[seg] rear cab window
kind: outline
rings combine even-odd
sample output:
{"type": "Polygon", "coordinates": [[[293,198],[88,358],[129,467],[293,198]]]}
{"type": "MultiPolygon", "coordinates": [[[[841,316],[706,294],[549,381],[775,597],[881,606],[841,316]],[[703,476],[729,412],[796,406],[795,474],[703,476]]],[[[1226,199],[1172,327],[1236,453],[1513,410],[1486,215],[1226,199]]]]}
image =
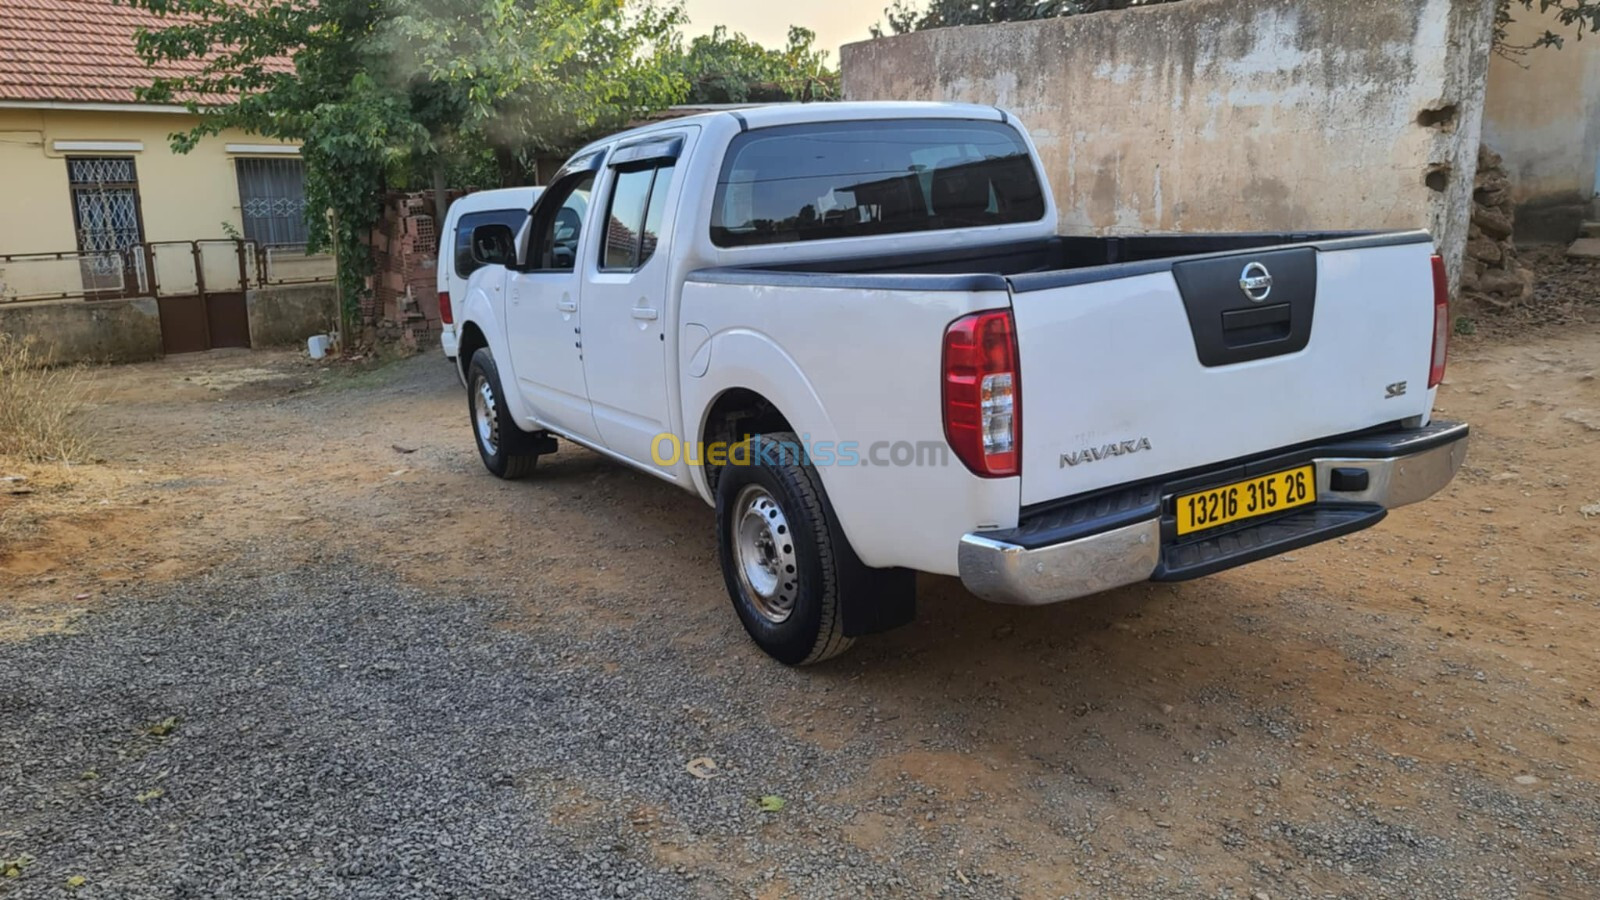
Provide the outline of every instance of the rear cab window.
{"type": "Polygon", "coordinates": [[[502,224],[508,226],[515,235],[528,219],[529,211],[521,209],[499,209],[461,214],[457,222],[454,233],[453,265],[456,277],[465,279],[482,266],[473,257],[471,250],[471,236],[474,229],[487,224],[502,224]]]}
{"type": "Polygon", "coordinates": [[[731,143],[716,187],[711,222],[711,238],[719,248],[1032,222],[1043,219],[1046,207],[1041,184],[1026,143],[1016,129],[1002,122],[940,119],[815,123],[753,130],[736,136],[731,143]]]}

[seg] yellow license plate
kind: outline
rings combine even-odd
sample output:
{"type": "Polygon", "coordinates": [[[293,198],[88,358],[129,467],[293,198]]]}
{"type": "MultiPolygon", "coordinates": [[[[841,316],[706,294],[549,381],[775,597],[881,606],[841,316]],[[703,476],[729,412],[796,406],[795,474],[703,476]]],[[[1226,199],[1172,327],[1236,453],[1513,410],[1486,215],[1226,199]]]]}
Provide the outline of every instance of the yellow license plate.
{"type": "Polygon", "coordinates": [[[1178,497],[1176,501],[1177,531],[1180,536],[1255,517],[1314,503],[1316,499],[1314,466],[1309,465],[1178,497]]]}

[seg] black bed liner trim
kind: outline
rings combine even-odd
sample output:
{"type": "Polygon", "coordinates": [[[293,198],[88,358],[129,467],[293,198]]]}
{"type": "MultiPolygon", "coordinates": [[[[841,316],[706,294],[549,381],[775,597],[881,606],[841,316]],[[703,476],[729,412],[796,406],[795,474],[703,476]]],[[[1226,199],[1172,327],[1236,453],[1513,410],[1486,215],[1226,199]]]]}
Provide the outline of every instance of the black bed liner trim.
{"type": "MultiPolygon", "coordinates": [[[[1165,507],[1166,498],[1292,468],[1316,458],[1374,459],[1411,455],[1458,441],[1470,433],[1466,423],[1440,421],[1419,429],[1405,429],[1397,422],[1342,436],[1328,438],[1081,495],[1024,507],[1018,527],[1003,532],[983,532],[984,537],[1032,549],[1058,544],[1156,518],[1171,519],[1165,507]]],[[[1163,521],[1163,541],[1175,540],[1170,521],[1163,521]]]]}
{"type": "MultiPolygon", "coordinates": [[[[1253,248],[1220,250],[1212,252],[1036,273],[1028,273],[1011,276],[1010,280],[1015,293],[1025,293],[1167,272],[1176,264],[1196,260],[1249,254],[1253,250],[1286,250],[1307,247],[1323,252],[1332,252],[1433,242],[1427,231],[1402,231],[1398,232],[1353,232],[1337,238],[1313,239],[1309,234],[1297,239],[1293,237],[1287,242],[1253,248]]],[[[1117,238],[1104,238],[1113,242],[1117,238]]],[[[1184,235],[1172,235],[1178,239],[1184,235]]]]}
{"type": "Polygon", "coordinates": [[[1322,253],[1433,242],[1427,231],[1394,232],[1296,233],[1288,236],[1260,234],[1278,240],[1258,247],[1234,248],[1155,259],[1001,275],[991,272],[958,271],[964,261],[1022,260],[1032,255],[1047,255],[1061,241],[1090,240],[1107,242],[1111,255],[1118,255],[1118,241],[1207,238],[1245,240],[1259,235],[1246,233],[1223,235],[1149,235],[1124,238],[1085,238],[1057,237],[830,260],[814,260],[776,268],[725,266],[698,270],[687,274],[687,281],[714,284],[805,287],[835,289],[947,292],[1008,291],[1024,293],[1166,272],[1180,262],[1248,254],[1253,250],[1272,251],[1309,247],[1322,253]],[[895,272],[882,270],[935,266],[943,272],[895,272]]]}

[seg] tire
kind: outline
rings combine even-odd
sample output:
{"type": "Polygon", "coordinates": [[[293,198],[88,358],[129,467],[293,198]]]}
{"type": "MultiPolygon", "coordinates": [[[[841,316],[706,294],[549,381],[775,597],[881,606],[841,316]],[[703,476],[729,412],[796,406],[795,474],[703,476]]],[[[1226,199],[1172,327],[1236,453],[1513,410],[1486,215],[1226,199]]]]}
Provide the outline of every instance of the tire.
{"type": "Polygon", "coordinates": [[[504,395],[498,371],[490,351],[481,347],[472,355],[467,375],[469,416],[479,454],[486,469],[499,478],[510,480],[525,477],[533,473],[539,456],[550,450],[554,440],[544,433],[531,434],[522,430],[510,415],[501,399],[504,395]]]}
{"type": "Polygon", "coordinates": [[[814,467],[801,461],[798,440],[791,432],[751,438],[747,463],[723,466],[718,482],[716,500],[719,556],[729,596],[748,634],[764,652],[786,665],[807,665],[829,659],[849,649],[854,640],[844,634],[842,560],[850,552],[844,536],[831,527],[825,491],[814,467]]]}

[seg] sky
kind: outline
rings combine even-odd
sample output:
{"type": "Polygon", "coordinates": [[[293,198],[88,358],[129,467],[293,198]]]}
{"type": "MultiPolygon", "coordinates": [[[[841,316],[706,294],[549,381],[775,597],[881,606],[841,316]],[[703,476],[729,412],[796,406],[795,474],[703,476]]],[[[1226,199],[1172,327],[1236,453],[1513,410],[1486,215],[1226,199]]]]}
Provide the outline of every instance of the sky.
{"type": "Polygon", "coordinates": [[[742,32],[755,41],[769,47],[779,47],[785,44],[789,25],[796,24],[812,29],[818,34],[817,46],[828,51],[833,65],[838,64],[838,49],[842,44],[867,39],[869,26],[883,20],[883,8],[890,5],[890,0],[803,0],[797,3],[780,3],[773,0],[684,0],[691,21],[684,33],[690,37],[709,32],[718,24],[725,25],[733,32],[742,32]]]}

